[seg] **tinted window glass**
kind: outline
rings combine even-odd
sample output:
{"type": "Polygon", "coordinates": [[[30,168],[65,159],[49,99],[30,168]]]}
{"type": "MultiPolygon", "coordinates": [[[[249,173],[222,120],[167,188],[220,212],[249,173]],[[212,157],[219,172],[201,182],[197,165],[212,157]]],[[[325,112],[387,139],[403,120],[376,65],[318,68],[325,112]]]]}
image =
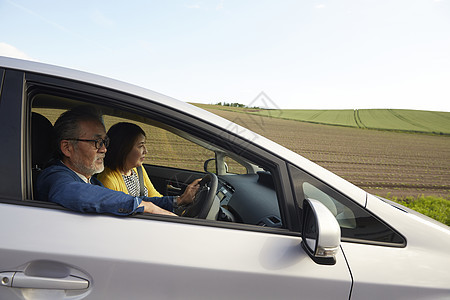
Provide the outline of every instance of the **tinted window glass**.
{"type": "Polygon", "coordinates": [[[403,245],[405,242],[401,235],[396,232],[364,209],[346,197],[325,184],[296,167],[290,166],[291,175],[294,187],[295,195],[300,210],[304,199],[309,198],[317,200],[324,204],[333,214],[338,222],[341,228],[342,239],[348,241],[375,242],[396,245],[403,245]]]}

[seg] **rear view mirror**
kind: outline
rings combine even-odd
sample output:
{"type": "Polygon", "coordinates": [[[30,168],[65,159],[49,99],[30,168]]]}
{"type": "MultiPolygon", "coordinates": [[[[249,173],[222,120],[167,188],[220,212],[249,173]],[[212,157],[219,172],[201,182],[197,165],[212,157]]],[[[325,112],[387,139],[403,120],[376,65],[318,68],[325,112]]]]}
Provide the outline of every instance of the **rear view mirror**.
{"type": "Polygon", "coordinates": [[[321,264],[332,265],[336,263],[335,255],[339,249],[341,233],[340,231],[340,227],[334,216],[325,205],[318,201],[313,199],[305,199],[303,202],[303,215],[302,238],[302,246],[308,254],[316,263],[321,264]]]}

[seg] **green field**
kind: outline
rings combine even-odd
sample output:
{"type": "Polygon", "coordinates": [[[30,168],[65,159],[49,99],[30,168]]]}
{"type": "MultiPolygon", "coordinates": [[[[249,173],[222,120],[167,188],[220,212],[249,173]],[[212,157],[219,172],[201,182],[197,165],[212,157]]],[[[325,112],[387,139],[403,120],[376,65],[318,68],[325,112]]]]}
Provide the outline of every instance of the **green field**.
{"type": "Polygon", "coordinates": [[[195,104],[201,107],[213,107],[217,109],[229,110],[274,118],[278,118],[319,124],[372,129],[407,132],[428,133],[435,134],[450,135],[450,112],[423,111],[413,110],[387,109],[367,109],[345,110],[296,110],[292,109],[280,110],[275,110],[248,108],[225,107],[216,105],[212,105],[204,106],[200,104],[195,104]]]}
{"type": "Polygon", "coordinates": [[[414,197],[396,198],[398,197],[386,197],[398,203],[425,215],[426,215],[446,225],[450,226],[450,199],[441,198],[441,197],[426,196],[422,196],[414,197]]]}

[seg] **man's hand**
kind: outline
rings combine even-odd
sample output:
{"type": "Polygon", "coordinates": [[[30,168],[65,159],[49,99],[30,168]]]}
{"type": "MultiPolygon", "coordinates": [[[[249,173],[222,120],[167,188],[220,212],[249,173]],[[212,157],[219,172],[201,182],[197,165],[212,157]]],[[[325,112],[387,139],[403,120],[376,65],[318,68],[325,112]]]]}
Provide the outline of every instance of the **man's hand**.
{"type": "Polygon", "coordinates": [[[175,216],[177,215],[173,213],[159,207],[151,202],[142,201],[139,207],[144,207],[144,212],[147,213],[165,215],[175,216]]]}
{"type": "Polygon", "coordinates": [[[201,180],[201,178],[194,180],[192,183],[187,186],[184,192],[177,200],[178,205],[181,205],[188,204],[192,203],[195,198],[197,192],[199,188],[199,183],[201,180]]]}

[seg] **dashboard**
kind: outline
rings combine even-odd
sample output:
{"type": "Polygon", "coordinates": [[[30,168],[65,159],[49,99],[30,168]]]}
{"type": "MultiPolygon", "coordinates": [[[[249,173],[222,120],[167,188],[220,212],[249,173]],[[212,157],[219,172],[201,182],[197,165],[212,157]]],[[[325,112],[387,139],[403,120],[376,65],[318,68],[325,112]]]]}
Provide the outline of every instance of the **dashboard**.
{"type": "Polygon", "coordinates": [[[218,189],[216,195],[220,200],[222,211],[227,217],[222,216],[230,221],[261,226],[276,227],[282,227],[282,222],[276,192],[270,172],[257,172],[257,174],[231,175],[219,175],[218,189]]]}

